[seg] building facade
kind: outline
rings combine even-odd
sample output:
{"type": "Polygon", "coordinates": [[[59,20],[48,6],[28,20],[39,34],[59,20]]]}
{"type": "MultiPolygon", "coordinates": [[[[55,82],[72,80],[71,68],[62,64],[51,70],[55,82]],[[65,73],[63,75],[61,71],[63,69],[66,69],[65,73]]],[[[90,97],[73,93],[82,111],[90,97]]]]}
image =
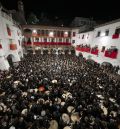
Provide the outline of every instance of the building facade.
{"type": "Polygon", "coordinates": [[[57,50],[61,49],[63,50],[67,49],[71,49],[73,48],[71,44],[71,35],[72,29],[70,28],[60,27],[48,26],[32,25],[26,25],[22,26],[24,33],[25,40],[25,44],[26,48],[30,48],[30,47],[32,48],[34,52],[32,53],[35,53],[35,49],[38,49],[39,48],[43,54],[43,50],[46,49],[50,51],[51,49],[55,49],[57,50]]]}
{"type": "Polygon", "coordinates": [[[11,14],[6,13],[1,7],[0,14],[0,69],[4,70],[8,70],[10,66],[10,65],[9,59],[11,59],[13,63],[16,63],[20,61],[23,56],[22,43],[23,38],[22,34],[22,30],[19,26],[12,18],[11,14]]]}
{"type": "Polygon", "coordinates": [[[120,19],[114,21],[112,21],[105,24],[100,25],[95,27],[93,31],[90,31],[81,33],[77,33],[74,39],[72,39],[74,43],[74,45],[76,49],[76,55],[79,55],[79,53],[82,53],[84,57],[92,59],[99,63],[108,62],[112,64],[117,66],[118,64],[120,67],[120,36],[120,19]]]}

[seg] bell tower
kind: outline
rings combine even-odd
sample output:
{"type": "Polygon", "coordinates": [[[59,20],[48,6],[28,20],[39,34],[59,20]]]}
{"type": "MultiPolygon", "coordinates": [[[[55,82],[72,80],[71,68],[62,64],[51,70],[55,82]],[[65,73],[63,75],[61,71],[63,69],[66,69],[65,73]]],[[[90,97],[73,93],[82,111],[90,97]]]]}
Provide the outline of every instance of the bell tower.
{"type": "Polygon", "coordinates": [[[24,6],[22,1],[20,0],[18,2],[18,11],[24,14],[24,6]]]}
{"type": "Polygon", "coordinates": [[[19,20],[21,24],[26,24],[25,15],[24,9],[24,5],[22,1],[23,0],[18,0],[18,10],[19,20]]]}

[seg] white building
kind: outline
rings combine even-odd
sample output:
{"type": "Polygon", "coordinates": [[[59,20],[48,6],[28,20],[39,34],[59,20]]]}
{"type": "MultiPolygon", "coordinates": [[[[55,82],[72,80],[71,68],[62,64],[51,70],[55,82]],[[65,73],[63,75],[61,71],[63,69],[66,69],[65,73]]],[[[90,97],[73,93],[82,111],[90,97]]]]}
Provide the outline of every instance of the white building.
{"type": "Polygon", "coordinates": [[[93,31],[81,33],[80,34],[78,30],[77,33],[75,28],[76,36],[74,37],[72,37],[72,42],[74,42],[74,45],[76,49],[76,55],[79,55],[79,53],[82,53],[84,57],[88,58],[86,59],[90,58],[100,63],[105,62],[109,62],[114,65],[119,65],[120,67],[120,49],[120,19],[119,19],[112,21],[95,27],[93,31]],[[95,49],[92,49],[93,48],[95,49]]]}
{"type": "Polygon", "coordinates": [[[10,66],[8,59],[9,58],[13,59],[12,60],[12,62],[16,63],[20,61],[23,56],[22,46],[22,42],[23,38],[21,29],[17,23],[13,20],[11,15],[4,12],[4,9],[3,11],[1,7],[0,12],[0,69],[4,70],[8,70],[10,66]]]}

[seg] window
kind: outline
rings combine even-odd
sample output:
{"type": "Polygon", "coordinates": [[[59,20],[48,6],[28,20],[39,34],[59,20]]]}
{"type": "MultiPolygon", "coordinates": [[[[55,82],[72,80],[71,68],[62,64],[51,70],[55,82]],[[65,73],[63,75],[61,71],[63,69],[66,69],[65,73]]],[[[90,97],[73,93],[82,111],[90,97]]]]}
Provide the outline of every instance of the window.
{"type": "Polygon", "coordinates": [[[6,26],[8,35],[11,36],[11,30],[8,24],[6,26]]]}
{"type": "Polygon", "coordinates": [[[1,39],[0,40],[0,50],[2,48],[1,39]]]}
{"type": "Polygon", "coordinates": [[[60,37],[59,42],[62,42],[62,38],[61,39],[60,37]]]}
{"type": "Polygon", "coordinates": [[[57,32],[55,30],[54,32],[54,36],[56,37],[57,36],[57,32]]]}
{"type": "Polygon", "coordinates": [[[35,38],[35,41],[38,42],[39,42],[39,38],[35,38]]]}
{"type": "Polygon", "coordinates": [[[45,34],[47,37],[48,33],[48,30],[45,30],[45,34]]]}
{"type": "Polygon", "coordinates": [[[44,38],[44,42],[47,42],[47,38],[44,38]]]}
{"type": "Polygon", "coordinates": [[[42,35],[44,35],[44,30],[41,31],[42,35]]]}
{"type": "Polygon", "coordinates": [[[73,37],[77,36],[76,35],[76,32],[73,32],[73,37]]]}
{"type": "Polygon", "coordinates": [[[18,40],[19,45],[20,47],[20,40],[18,40]]]}
{"type": "Polygon", "coordinates": [[[54,37],[53,39],[52,37],[51,42],[55,42],[54,37]]]}
{"type": "Polygon", "coordinates": [[[73,45],[75,42],[75,40],[72,40],[73,45]]]}
{"type": "Polygon", "coordinates": [[[109,34],[109,30],[106,30],[105,32],[105,36],[108,36],[109,34]]]}
{"type": "Polygon", "coordinates": [[[51,40],[52,39],[48,38],[48,42],[51,42],[51,40]]]}
{"type": "Polygon", "coordinates": [[[57,36],[60,37],[60,31],[57,31],[57,36]]]}
{"type": "Polygon", "coordinates": [[[38,35],[42,34],[41,33],[41,30],[37,30],[38,35]]]}
{"type": "Polygon", "coordinates": [[[102,48],[101,52],[104,52],[105,50],[105,46],[102,46],[102,48]]]}
{"type": "Polygon", "coordinates": [[[65,36],[64,35],[64,32],[62,30],[61,32],[61,37],[65,36]]]}
{"type": "Polygon", "coordinates": [[[115,30],[115,34],[120,34],[120,28],[118,28],[115,30]]]}
{"type": "Polygon", "coordinates": [[[69,41],[69,39],[66,39],[67,44],[69,41]]]}
{"type": "Polygon", "coordinates": [[[68,37],[71,37],[71,32],[69,31],[68,33],[68,37]]]}
{"type": "Polygon", "coordinates": [[[84,39],[84,35],[83,34],[82,39],[84,39]]]}
{"type": "Polygon", "coordinates": [[[100,37],[101,32],[99,30],[96,37],[100,37]]]}

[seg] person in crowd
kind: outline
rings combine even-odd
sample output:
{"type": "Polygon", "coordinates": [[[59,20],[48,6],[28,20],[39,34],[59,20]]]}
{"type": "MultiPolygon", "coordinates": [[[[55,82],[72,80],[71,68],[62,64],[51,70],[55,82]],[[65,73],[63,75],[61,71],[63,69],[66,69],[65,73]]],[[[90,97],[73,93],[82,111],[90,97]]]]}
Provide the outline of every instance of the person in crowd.
{"type": "Polygon", "coordinates": [[[45,54],[41,55],[38,50],[33,56],[32,52],[25,56],[24,60],[20,62],[18,66],[10,68],[10,71],[0,71],[0,129],[119,129],[120,123],[120,80],[115,78],[111,77],[111,74],[118,71],[120,67],[109,67],[101,66],[100,64],[93,61],[87,60],[79,55],[78,57],[73,54],[69,55],[69,54],[60,55],[50,54],[45,54]]]}

